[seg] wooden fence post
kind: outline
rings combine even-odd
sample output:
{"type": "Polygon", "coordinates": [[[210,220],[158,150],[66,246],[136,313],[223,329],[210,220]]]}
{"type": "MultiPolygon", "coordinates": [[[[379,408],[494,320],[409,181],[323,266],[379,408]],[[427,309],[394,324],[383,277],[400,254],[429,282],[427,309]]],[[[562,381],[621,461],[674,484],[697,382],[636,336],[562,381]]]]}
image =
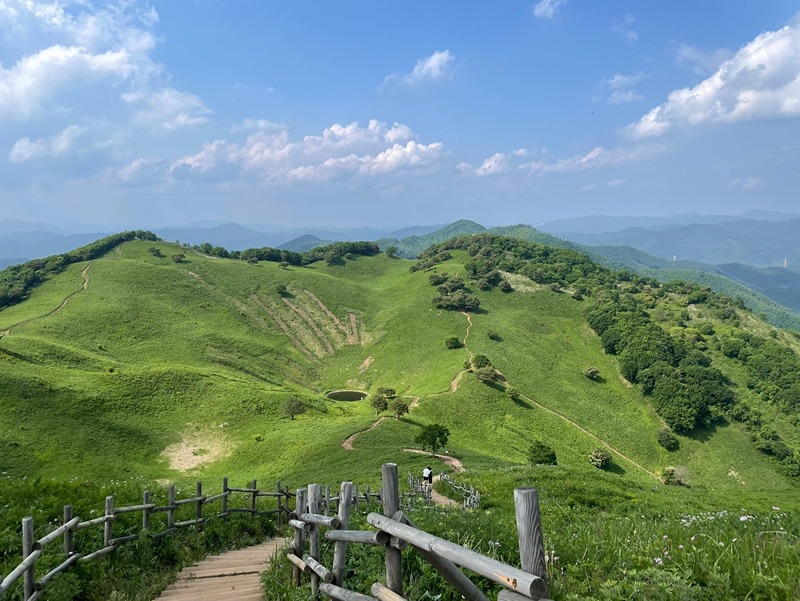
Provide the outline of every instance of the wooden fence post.
{"type": "Polygon", "coordinates": [[[548,595],[546,584],[546,564],[539,506],[538,494],[535,488],[514,489],[514,495],[516,518],[521,562],[521,566],[524,571],[539,577],[544,581],[545,588],[544,595],[548,595]]]}
{"type": "Polygon", "coordinates": [[[357,483],[354,483],[354,488],[353,486],[354,492],[353,502],[354,508],[357,512],[358,511],[359,501],[359,487],[357,483]]]}
{"type": "MultiPolygon", "coordinates": [[[[34,550],[34,526],[32,517],[25,517],[22,521],[22,555],[24,561],[34,550]]],[[[26,601],[34,594],[35,568],[35,564],[33,564],[24,572],[23,589],[23,600],[26,601]]]]}
{"type": "MultiPolygon", "coordinates": [[[[393,463],[387,463],[382,465],[382,482],[381,497],[383,505],[384,516],[391,518],[399,509],[399,488],[397,464],[393,463]]],[[[399,595],[403,594],[402,580],[401,551],[393,548],[387,544],[385,548],[385,560],[387,584],[388,588],[399,595]]]]}
{"type": "Polygon", "coordinates": [[[278,494],[277,499],[277,510],[278,508],[277,517],[277,526],[280,528],[282,524],[283,501],[282,497],[281,482],[278,480],[276,484],[276,489],[278,494]]]}
{"type": "Polygon", "coordinates": [[[202,493],[203,488],[202,481],[197,481],[196,488],[196,496],[198,499],[196,503],[196,518],[198,521],[198,526],[201,519],[202,521],[202,510],[203,506],[202,493]]]}
{"type": "MultiPolygon", "coordinates": [[[[294,531],[294,540],[293,544],[294,550],[294,555],[298,557],[302,557],[305,543],[305,531],[295,528],[294,531]]],[[[305,500],[305,489],[296,489],[295,514],[299,516],[303,511],[305,500]]],[[[302,572],[298,566],[293,565],[292,572],[293,583],[298,587],[301,585],[301,576],[302,572]]]]}
{"type": "Polygon", "coordinates": [[[256,503],[258,491],[257,488],[257,482],[255,478],[252,482],[252,490],[254,491],[251,495],[251,518],[255,518],[257,514],[256,507],[256,503]]]}
{"type": "MultiPolygon", "coordinates": [[[[345,530],[349,530],[350,505],[349,500],[352,494],[352,482],[343,482],[341,486],[338,507],[338,516],[340,523],[339,529],[345,530]],[[347,499],[343,504],[342,499],[347,499]]],[[[346,556],[347,552],[347,541],[336,541],[334,549],[333,567],[334,579],[334,583],[339,586],[343,586],[343,577],[345,569],[346,556]]]]}
{"type": "Polygon", "coordinates": [[[105,500],[105,512],[106,520],[104,524],[104,546],[109,547],[113,538],[113,519],[114,515],[113,508],[113,495],[108,495],[105,500]]]}
{"type": "Polygon", "coordinates": [[[330,500],[331,496],[330,495],[330,485],[325,485],[324,508],[324,515],[329,517],[330,500]]]}
{"type": "Polygon", "coordinates": [[[169,489],[168,497],[167,520],[167,529],[171,529],[174,528],[175,522],[174,516],[176,496],[176,484],[170,484],[169,489]]]}
{"type": "MultiPolygon", "coordinates": [[[[221,513],[223,517],[223,520],[227,520],[228,514],[228,510],[227,506],[228,502],[228,498],[227,494],[222,495],[222,502],[221,513]]],[[[228,478],[224,476],[223,481],[223,488],[222,492],[227,493],[228,491],[228,478]]]]}
{"type": "MultiPolygon", "coordinates": [[[[64,549],[65,555],[69,556],[74,553],[74,535],[73,530],[69,529],[64,532],[64,549]]],[[[73,505],[64,505],[63,514],[64,524],[73,519],[73,505]]]]}
{"type": "MultiPolygon", "coordinates": [[[[143,511],[142,522],[142,530],[149,530],[150,522],[150,510],[146,507],[143,511]]],[[[143,505],[150,505],[150,492],[146,490],[143,493],[143,505]]]]}
{"type": "MultiPolygon", "coordinates": [[[[308,484],[308,513],[315,514],[319,514],[322,490],[320,484],[308,484]]],[[[320,525],[312,523],[309,535],[309,554],[313,559],[318,561],[320,557],[320,525]]],[[[311,589],[312,597],[316,599],[319,595],[319,586],[320,578],[315,572],[311,572],[311,589]]]]}

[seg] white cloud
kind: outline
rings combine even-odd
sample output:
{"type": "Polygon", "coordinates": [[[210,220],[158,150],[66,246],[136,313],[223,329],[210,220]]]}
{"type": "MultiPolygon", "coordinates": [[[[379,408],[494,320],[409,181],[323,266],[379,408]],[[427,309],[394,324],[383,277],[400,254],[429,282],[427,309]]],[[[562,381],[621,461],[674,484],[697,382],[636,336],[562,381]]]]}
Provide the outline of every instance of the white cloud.
{"type": "Polygon", "coordinates": [[[623,179],[613,179],[613,180],[608,181],[607,186],[612,188],[619,187],[625,184],[627,180],[623,179]]]}
{"type": "Polygon", "coordinates": [[[449,52],[449,49],[444,51],[436,51],[431,55],[423,58],[418,61],[412,71],[406,74],[393,74],[386,77],[383,83],[383,87],[393,84],[398,84],[413,87],[428,82],[434,82],[451,77],[453,68],[454,55],[449,52]]]}
{"type": "Polygon", "coordinates": [[[589,184],[582,186],[580,189],[581,192],[587,192],[594,191],[598,189],[598,186],[595,184],[589,184]]]}
{"type": "Polygon", "coordinates": [[[685,65],[691,68],[693,72],[699,75],[706,75],[712,73],[717,70],[722,63],[730,58],[733,54],[730,50],[723,48],[708,51],[704,51],[698,48],[682,42],[677,49],[676,54],[676,62],[680,65],[685,65]]]}
{"type": "Polygon", "coordinates": [[[729,187],[742,189],[743,190],[747,190],[759,188],[763,187],[764,183],[762,179],[757,177],[750,177],[746,178],[737,178],[728,183],[729,187]]]}
{"type": "Polygon", "coordinates": [[[129,187],[150,185],[154,180],[163,179],[168,175],[169,167],[168,162],[158,159],[150,159],[141,158],[131,161],[128,165],[117,171],[116,175],[119,181],[129,187]]]}
{"type": "Polygon", "coordinates": [[[231,128],[231,133],[239,133],[251,131],[277,131],[285,129],[284,125],[276,123],[263,119],[246,118],[241,124],[236,125],[231,128]]]}
{"type": "Polygon", "coordinates": [[[205,144],[198,154],[183,157],[171,164],[170,171],[178,177],[206,176],[216,174],[234,177],[236,173],[252,173],[264,180],[276,182],[303,181],[323,181],[342,176],[367,176],[435,166],[443,154],[442,143],[421,144],[413,139],[414,135],[407,125],[396,123],[390,126],[383,122],[372,120],[363,128],[356,122],[347,125],[335,124],[324,130],[321,135],[308,135],[297,141],[290,141],[288,129],[273,124],[268,128],[250,133],[242,143],[219,140],[205,144]]]}
{"type": "Polygon", "coordinates": [[[55,37],[59,42],[20,57],[8,69],[0,65],[0,118],[27,120],[39,114],[65,90],[83,87],[90,83],[105,82],[112,86],[124,81],[140,86],[162,70],[149,56],[155,45],[155,38],[149,29],[157,18],[152,9],[142,8],[132,1],[109,5],[96,11],[89,5],[81,6],[82,12],[75,14],[68,12],[69,2],[44,3],[31,0],[3,0],[3,25],[10,30],[16,31],[26,40],[38,31],[51,39],[55,37]]]}
{"type": "Polygon", "coordinates": [[[661,145],[642,145],[635,147],[622,147],[610,150],[598,146],[587,153],[566,158],[547,158],[519,165],[517,169],[531,173],[570,172],[580,171],[607,166],[625,164],[648,159],[663,153],[666,149],[661,145]]]}
{"type": "Polygon", "coordinates": [[[19,139],[14,145],[9,155],[9,161],[16,163],[23,162],[29,160],[42,157],[59,157],[65,155],[72,147],[76,139],[82,135],[84,128],[75,125],[71,125],[58,134],[50,138],[42,138],[32,141],[27,137],[19,139]]]}
{"type": "Polygon", "coordinates": [[[498,152],[484,160],[480,167],[475,170],[476,175],[483,176],[498,174],[507,172],[510,168],[508,158],[504,153],[498,152]]]}
{"type": "Polygon", "coordinates": [[[136,111],[134,115],[134,123],[147,126],[154,130],[172,131],[177,129],[199,125],[208,122],[208,117],[213,111],[206,107],[200,98],[188,92],[182,92],[172,88],[164,88],[154,91],[142,91],[123,94],[123,98],[127,103],[143,106],[143,110],[136,111]]]}
{"type": "Polygon", "coordinates": [[[566,0],[541,0],[533,6],[533,13],[535,17],[540,18],[552,19],[556,14],[560,6],[566,3],[566,0]]]}
{"type": "Polygon", "coordinates": [[[645,79],[646,75],[642,73],[635,73],[627,75],[619,73],[617,73],[612,77],[605,80],[604,83],[607,87],[613,90],[617,90],[625,88],[629,88],[635,85],[644,79],[645,79]]]}
{"type": "Polygon", "coordinates": [[[629,14],[626,14],[621,21],[612,26],[611,30],[621,35],[630,43],[632,43],[638,40],[639,34],[632,27],[636,21],[635,17],[629,14]]]}
{"type": "Polygon", "coordinates": [[[800,116],[800,22],[796,22],[777,31],[765,32],[743,47],[731,58],[722,63],[717,71],[696,86],[673,91],[666,102],[653,108],[637,122],[628,126],[625,132],[636,139],[662,135],[675,127],[699,125],[705,123],[729,123],[800,116]]]}
{"type": "Polygon", "coordinates": [[[611,104],[620,104],[636,102],[644,100],[643,96],[633,90],[628,90],[624,91],[616,90],[608,97],[608,102],[611,104]]]}
{"type": "Polygon", "coordinates": [[[514,150],[513,149],[512,153],[514,156],[523,157],[528,156],[529,152],[528,149],[524,148],[519,148],[514,150]]]}

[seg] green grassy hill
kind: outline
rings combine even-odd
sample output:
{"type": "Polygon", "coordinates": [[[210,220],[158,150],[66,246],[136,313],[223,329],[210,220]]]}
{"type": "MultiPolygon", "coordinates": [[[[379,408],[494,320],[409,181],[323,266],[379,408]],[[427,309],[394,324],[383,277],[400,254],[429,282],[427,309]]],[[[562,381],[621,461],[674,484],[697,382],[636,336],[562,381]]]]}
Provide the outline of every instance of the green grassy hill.
{"type": "MultiPolygon", "coordinates": [[[[685,513],[745,508],[769,520],[770,507],[797,508],[797,476],[790,471],[800,449],[796,406],[789,410],[800,340],[697,285],[663,286],[654,280],[614,274],[576,253],[485,235],[457,239],[426,251],[419,263],[388,256],[349,254],[304,265],[216,258],[162,241],[128,240],[87,261],[77,260],[31,289],[27,299],[0,310],[0,473],[11,490],[25,491],[0,510],[0,533],[6,531],[10,559],[18,556],[12,533],[40,482],[92,482],[215,481],[278,480],[294,488],[315,480],[335,484],[345,478],[377,486],[382,462],[397,462],[402,474],[419,471],[433,459],[404,450],[419,448],[416,438],[424,425],[445,424],[451,434],[445,451],[463,461],[466,478],[485,493],[487,512],[469,519],[487,537],[500,536],[494,507],[507,513],[511,487],[534,483],[543,490],[545,536],[576,568],[554,575],[557,592],[609,598],[639,578],[624,566],[652,567],[652,547],[661,545],[658,526],[642,527],[638,536],[627,514],[633,506],[649,525],[668,520],[672,537],[685,513]],[[667,421],[655,398],[628,377],[630,352],[609,353],[609,333],[598,334],[586,317],[602,307],[623,308],[699,361],[721,371],[736,401],[733,406],[715,407],[700,426],[677,435],[678,448],[669,452],[658,441],[667,421]],[[324,396],[330,390],[353,389],[372,395],[381,387],[392,388],[412,409],[400,419],[376,413],[369,401],[332,401],[324,396]],[[463,279],[463,293],[481,305],[469,312],[445,309],[431,278],[463,279]],[[557,454],[558,466],[527,466],[532,442],[548,444],[557,454]],[[466,364],[481,354],[490,360],[494,376],[486,383],[466,364]],[[597,470],[586,458],[598,446],[612,455],[608,470],[597,470]],[[608,551],[627,537],[637,543],[613,562],[608,551]],[[284,409],[290,396],[300,400],[305,410],[291,419],[284,409]],[[660,480],[672,467],[686,487],[666,487],[660,480]],[[453,336],[464,345],[448,350],[444,341],[453,336]],[[595,559],[580,558],[590,539],[595,559]],[[599,565],[605,583],[592,580],[599,565]]],[[[763,575],[765,595],[795,590],[774,583],[792,581],[800,566],[742,577],[734,590],[744,593],[763,575]]],[[[733,557],[681,573],[676,578],[700,583],[737,559],[733,557]]],[[[732,518],[725,533],[758,549],[763,539],[732,518]]],[[[797,524],[784,521],[793,538],[772,557],[796,557],[797,524]]],[[[461,518],[448,518],[443,527],[454,528],[461,518]]]]}

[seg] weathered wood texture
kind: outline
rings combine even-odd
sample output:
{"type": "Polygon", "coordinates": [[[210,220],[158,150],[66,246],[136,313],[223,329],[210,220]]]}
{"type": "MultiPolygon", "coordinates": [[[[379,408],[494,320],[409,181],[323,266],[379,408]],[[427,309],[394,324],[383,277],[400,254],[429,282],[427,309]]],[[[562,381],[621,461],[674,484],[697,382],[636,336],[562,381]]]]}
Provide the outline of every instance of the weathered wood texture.
{"type": "Polygon", "coordinates": [[[542,579],[543,587],[543,596],[548,596],[548,590],[546,584],[546,563],[537,489],[531,488],[519,488],[514,490],[515,512],[522,569],[542,579]]]}
{"type": "MultiPolygon", "coordinates": [[[[382,487],[381,492],[384,516],[390,517],[400,510],[399,491],[399,483],[397,465],[393,463],[387,463],[382,466],[382,487]]],[[[395,593],[402,595],[403,591],[402,576],[401,551],[388,544],[385,549],[385,558],[386,576],[388,588],[395,593]]]]}

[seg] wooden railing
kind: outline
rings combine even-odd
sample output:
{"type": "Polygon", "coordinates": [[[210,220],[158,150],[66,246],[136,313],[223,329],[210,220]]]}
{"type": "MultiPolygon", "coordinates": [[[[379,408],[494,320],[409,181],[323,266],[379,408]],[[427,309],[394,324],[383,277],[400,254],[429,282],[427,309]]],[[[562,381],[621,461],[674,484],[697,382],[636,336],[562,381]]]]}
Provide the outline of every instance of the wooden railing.
{"type": "MultiPolygon", "coordinates": [[[[463,567],[505,587],[498,595],[498,601],[523,601],[527,599],[544,599],[548,593],[545,577],[545,559],[537,492],[533,488],[515,489],[514,494],[518,535],[522,569],[511,566],[418,529],[411,519],[400,509],[397,465],[389,462],[382,467],[382,513],[369,512],[366,520],[376,531],[349,531],[350,503],[339,503],[336,517],[321,514],[322,492],[319,484],[311,484],[305,489],[297,489],[295,511],[290,515],[289,524],[294,530],[294,538],[287,555],[293,567],[292,582],[301,587],[303,574],[309,574],[312,598],[322,593],[334,599],[345,601],[403,601],[401,553],[410,546],[438,571],[451,586],[468,601],[488,601],[487,597],[457,566],[463,567]],[[373,545],[384,547],[386,583],[374,582],[369,595],[343,588],[347,549],[349,543],[373,545]],[[322,527],[326,529],[324,537],[335,543],[331,568],[320,563],[320,540],[322,527]]],[[[343,482],[338,499],[350,499],[353,493],[353,483],[343,482]]]]}
{"type": "Polygon", "coordinates": [[[234,513],[247,513],[251,515],[274,515],[279,527],[289,512],[289,499],[294,496],[278,482],[275,489],[270,491],[260,490],[255,479],[244,488],[228,487],[228,478],[224,478],[221,493],[205,496],[202,482],[197,482],[195,496],[183,499],[176,498],[176,485],[169,485],[166,505],[159,506],[153,499],[149,491],[144,491],[142,504],[115,508],[113,495],[106,497],[103,515],[94,519],[84,520],[73,515],[73,505],[64,505],[63,524],[35,541],[33,517],[22,518],[22,562],[3,578],[0,574],[0,596],[7,592],[18,578],[23,577],[23,601],[33,601],[39,598],[48,582],[55,576],[80,562],[90,561],[114,551],[119,546],[139,539],[143,532],[148,532],[155,538],[161,538],[186,526],[198,526],[210,519],[225,518],[234,513]],[[36,578],[36,562],[43,556],[45,546],[63,537],[64,560],[41,577],[36,578]],[[114,522],[121,514],[141,512],[142,533],[114,537],[114,522]],[[99,549],[75,549],[74,534],[80,530],[103,526],[103,544],[99,549]],[[194,518],[176,522],[176,512],[185,506],[195,506],[194,518]],[[249,502],[243,507],[229,507],[229,497],[236,493],[243,494],[249,502]],[[164,528],[154,533],[151,529],[151,517],[165,512],[164,528]],[[276,508],[260,509],[257,502],[261,498],[273,498],[277,500],[276,508]],[[212,515],[204,514],[204,508],[215,502],[220,502],[220,510],[212,515]]]}
{"type": "Polygon", "coordinates": [[[471,486],[468,488],[460,484],[447,473],[441,473],[440,480],[445,482],[458,494],[462,497],[462,504],[464,508],[471,509],[476,509],[480,507],[481,496],[479,491],[471,486]]]}

